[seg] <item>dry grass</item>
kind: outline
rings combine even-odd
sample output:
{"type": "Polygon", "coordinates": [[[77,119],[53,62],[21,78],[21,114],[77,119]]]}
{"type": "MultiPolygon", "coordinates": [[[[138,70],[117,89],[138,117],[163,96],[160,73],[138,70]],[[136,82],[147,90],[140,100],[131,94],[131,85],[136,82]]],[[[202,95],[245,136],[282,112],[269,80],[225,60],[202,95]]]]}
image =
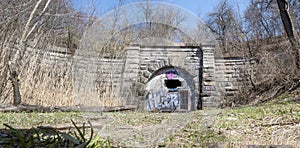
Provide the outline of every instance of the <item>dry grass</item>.
{"type": "MultiPolygon", "coordinates": [[[[74,106],[78,104],[74,98],[73,93],[73,80],[72,67],[74,63],[71,55],[58,55],[50,56],[45,52],[41,51],[42,54],[36,54],[28,52],[24,58],[24,60],[20,75],[19,74],[20,84],[20,89],[22,98],[22,102],[28,104],[46,106],[74,106]],[[57,57],[59,56],[66,56],[64,57],[57,57]]],[[[113,87],[106,85],[99,85],[97,88],[97,92],[93,92],[98,95],[97,96],[84,101],[84,105],[97,106],[120,106],[124,104],[124,100],[113,87]]],[[[5,75],[5,67],[4,63],[8,64],[8,61],[2,61],[1,66],[1,76],[3,91],[1,91],[1,103],[13,103],[13,95],[12,88],[11,84],[9,80],[9,74],[5,75]]],[[[107,78],[102,78],[109,82],[113,80],[107,78]]],[[[1,53],[7,53],[12,49],[7,49],[7,51],[1,53]]],[[[88,94],[83,94],[88,96],[88,94]]]]}
{"type": "MultiPolygon", "coordinates": [[[[71,68],[72,68],[71,64],[71,60],[62,61],[58,61],[52,57],[48,57],[46,58],[42,55],[27,53],[27,55],[23,58],[27,60],[25,61],[19,76],[20,81],[20,89],[22,97],[22,102],[28,104],[46,106],[71,106],[75,105],[74,99],[72,99],[72,85],[71,68]]],[[[6,103],[12,103],[13,98],[10,83],[6,83],[8,84],[6,88],[8,91],[9,96],[3,101],[6,103]]]]}
{"type": "Polygon", "coordinates": [[[263,105],[257,106],[244,107],[235,109],[225,109],[216,121],[214,128],[214,130],[225,135],[229,145],[231,144],[252,145],[292,145],[296,146],[300,144],[300,134],[299,130],[300,126],[300,104],[293,102],[289,103],[268,103],[263,105]]]}
{"type": "Polygon", "coordinates": [[[99,102],[98,102],[100,106],[120,106],[124,105],[123,102],[124,99],[121,97],[114,91],[113,92],[113,88],[108,86],[104,86],[104,88],[102,87],[100,88],[105,90],[100,94],[99,90],[98,92],[99,100],[99,102]]]}

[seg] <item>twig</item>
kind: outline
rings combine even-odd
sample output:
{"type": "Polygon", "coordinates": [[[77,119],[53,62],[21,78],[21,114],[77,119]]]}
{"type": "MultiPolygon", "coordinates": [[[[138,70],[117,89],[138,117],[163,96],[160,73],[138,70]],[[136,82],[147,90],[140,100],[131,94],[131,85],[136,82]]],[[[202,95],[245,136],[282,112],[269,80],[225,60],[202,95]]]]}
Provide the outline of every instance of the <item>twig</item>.
{"type": "Polygon", "coordinates": [[[293,121],[295,122],[291,122],[279,123],[275,123],[267,124],[257,125],[256,128],[258,126],[265,127],[278,126],[276,125],[282,126],[295,124],[299,124],[300,122],[300,121],[293,121]]]}

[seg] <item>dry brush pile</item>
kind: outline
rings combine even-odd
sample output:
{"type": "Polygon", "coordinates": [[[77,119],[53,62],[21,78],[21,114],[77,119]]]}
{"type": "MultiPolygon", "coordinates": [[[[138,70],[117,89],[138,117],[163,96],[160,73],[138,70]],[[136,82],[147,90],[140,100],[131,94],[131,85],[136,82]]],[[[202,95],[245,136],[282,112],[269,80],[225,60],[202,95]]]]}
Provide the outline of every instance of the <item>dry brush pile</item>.
{"type": "Polygon", "coordinates": [[[228,0],[223,0],[217,7],[208,17],[207,24],[218,37],[221,49],[224,51],[224,56],[243,57],[251,62],[252,64],[247,65],[242,69],[240,75],[247,77],[247,82],[241,82],[243,85],[233,101],[234,104],[247,104],[252,102],[256,103],[270,100],[286,91],[292,91],[300,86],[300,75],[299,64],[300,60],[299,33],[300,23],[299,1],[293,0],[251,0],[247,8],[243,13],[237,12],[238,8],[228,2],[228,0]]]}

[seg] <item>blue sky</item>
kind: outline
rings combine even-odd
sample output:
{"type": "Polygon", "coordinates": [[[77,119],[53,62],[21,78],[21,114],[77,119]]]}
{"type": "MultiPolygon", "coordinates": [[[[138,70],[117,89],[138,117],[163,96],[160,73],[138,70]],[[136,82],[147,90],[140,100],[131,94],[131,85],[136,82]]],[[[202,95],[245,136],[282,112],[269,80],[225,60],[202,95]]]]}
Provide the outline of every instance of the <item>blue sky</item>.
{"type": "MultiPolygon", "coordinates": [[[[222,0],[157,0],[160,1],[167,2],[175,4],[186,9],[187,9],[203,19],[204,19],[207,14],[215,9],[217,5],[222,0]]],[[[75,7],[83,10],[88,10],[88,8],[94,8],[97,15],[101,15],[111,10],[117,6],[119,1],[120,0],[72,0],[73,4],[75,7]]],[[[242,12],[243,12],[249,4],[250,0],[229,0],[229,3],[233,5],[237,11],[238,5],[241,13],[242,12]]],[[[125,4],[128,4],[140,1],[143,1],[141,0],[123,0],[125,4]]]]}

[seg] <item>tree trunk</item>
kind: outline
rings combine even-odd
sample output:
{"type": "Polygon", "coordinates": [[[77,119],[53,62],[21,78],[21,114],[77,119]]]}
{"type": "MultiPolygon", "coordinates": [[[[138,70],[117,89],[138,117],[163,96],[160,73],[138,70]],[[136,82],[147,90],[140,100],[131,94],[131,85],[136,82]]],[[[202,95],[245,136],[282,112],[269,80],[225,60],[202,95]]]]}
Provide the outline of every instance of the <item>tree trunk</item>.
{"type": "Polygon", "coordinates": [[[285,30],[287,34],[287,35],[292,47],[292,53],[294,56],[295,63],[298,69],[300,69],[300,59],[299,42],[297,39],[297,33],[295,33],[295,32],[291,18],[289,12],[289,5],[287,1],[288,0],[277,0],[278,7],[280,12],[281,19],[285,30]]]}
{"type": "MultiPolygon", "coordinates": [[[[36,26],[37,25],[33,25],[33,26],[30,30],[30,26],[31,22],[34,18],[34,16],[39,7],[43,0],[38,0],[30,15],[25,26],[22,36],[20,40],[19,45],[13,58],[10,65],[10,79],[12,83],[13,89],[13,98],[14,96],[13,104],[15,105],[19,105],[21,102],[21,97],[18,80],[19,69],[20,65],[17,64],[21,58],[22,56],[23,58],[26,49],[26,45],[27,39],[32,33],[36,26]]],[[[51,1],[52,0],[48,0],[43,10],[40,14],[39,16],[42,16],[46,10],[49,5],[51,1]]]]}
{"type": "Polygon", "coordinates": [[[18,80],[18,76],[16,70],[11,70],[11,76],[10,78],[12,83],[13,91],[13,95],[14,99],[13,101],[13,105],[19,105],[21,102],[21,96],[19,88],[18,80]]]}

